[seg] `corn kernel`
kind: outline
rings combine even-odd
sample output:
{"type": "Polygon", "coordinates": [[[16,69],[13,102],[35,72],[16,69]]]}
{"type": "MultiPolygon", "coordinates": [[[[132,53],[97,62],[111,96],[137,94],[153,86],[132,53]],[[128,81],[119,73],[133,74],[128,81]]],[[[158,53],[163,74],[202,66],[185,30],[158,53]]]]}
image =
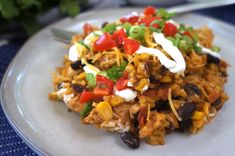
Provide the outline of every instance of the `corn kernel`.
{"type": "Polygon", "coordinates": [[[58,98],[58,96],[56,92],[51,92],[53,93],[48,94],[49,99],[53,100],[57,100],[58,98]]]}
{"type": "Polygon", "coordinates": [[[142,91],[145,86],[149,86],[149,80],[145,78],[140,80],[135,88],[136,90],[142,92],[142,91]]]}
{"type": "Polygon", "coordinates": [[[111,105],[107,102],[101,102],[97,104],[95,108],[98,113],[99,116],[102,120],[107,121],[111,120],[113,118],[113,114],[111,105]]]}
{"type": "Polygon", "coordinates": [[[171,83],[172,82],[172,78],[170,76],[166,75],[167,76],[163,76],[160,80],[160,82],[165,83],[171,83]]]}
{"type": "Polygon", "coordinates": [[[124,103],[124,99],[118,96],[112,96],[110,102],[110,103],[112,106],[116,106],[120,104],[124,103]]]}
{"type": "Polygon", "coordinates": [[[204,120],[205,114],[203,112],[195,111],[192,117],[192,119],[197,120],[204,120]]]}

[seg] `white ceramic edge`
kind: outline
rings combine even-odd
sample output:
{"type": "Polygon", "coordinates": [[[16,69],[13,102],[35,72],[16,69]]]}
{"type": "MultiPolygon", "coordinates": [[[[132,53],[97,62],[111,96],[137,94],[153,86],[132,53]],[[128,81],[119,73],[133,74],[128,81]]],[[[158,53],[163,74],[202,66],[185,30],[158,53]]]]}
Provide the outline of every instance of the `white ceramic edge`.
{"type": "MultiPolygon", "coordinates": [[[[56,26],[56,25],[61,23],[66,20],[72,18],[67,17],[67,18],[62,19],[42,29],[26,41],[25,43],[17,53],[12,60],[4,74],[4,75],[1,82],[0,95],[0,99],[2,108],[5,115],[10,124],[13,128],[15,131],[21,138],[33,151],[39,155],[51,155],[46,152],[47,151],[42,150],[42,148],[38,147],[30,138],[26,138],[24,135],[24,130],[13,120],[12,116],[8,110],[7,108],[7,104],[5,102],[4,85],[7,79],[7,75],[11,69],[15,66],[16,61],[18,57],[23,54],[22,49],[22,48],[27,46],[30,42],[32,40],[38,36],[41,32],[50,27],[56,26]]],[[[198,16],[198,18],[202,17],[208,19],[206,20],[211,20],[215,21],[218,25],[218,26],[225,27],[228,31],[229,29],[234,30],[234,26],[230,24],[217,19],[206,16],[195,14],[191,14],[194,16],[198,16]]],[[[133,10],[141,11],[138,9],[144,9],[142,8],[113,8],[111,9],[107,9],[104,11],[115,11],[128,10],[135,11],[133,10]]],[[[81,14],[76,17],[76,19],[80,17],[81,18],[90,14],[93,14],[99,12],[105,12],[102,10],[97,10],[93,11],[89,11],[81,14]]]]}

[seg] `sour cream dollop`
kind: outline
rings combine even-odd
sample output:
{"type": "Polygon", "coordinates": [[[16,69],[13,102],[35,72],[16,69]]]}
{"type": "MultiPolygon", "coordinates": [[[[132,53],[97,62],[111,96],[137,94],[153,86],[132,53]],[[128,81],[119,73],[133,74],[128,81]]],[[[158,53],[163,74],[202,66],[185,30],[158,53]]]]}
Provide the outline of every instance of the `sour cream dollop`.
{"type": "Polygon", "coordinates": [[[136,92],[131,89],[128,88],[120,91],[119,91],[115,89],[115,95],[117,95],[123,98],[123,100],[124,98],[126,102],[128,102],[134,100],[137,96],[137,92],[136,92]]]}
{"type": "Polygon", "coordinates": [[[84,44],[85,44],[89,47],[91,47],[91,43],[95,41],[97,38],[98,40],[98,36],[96,35],[103,35],[103,32],[101,31],[96,31],[92,32],[89,34],[87,36],[84,40],[84,44]]]}
{"type": "Polygon", "coordinates": [[[77,44],[75,44],[71,46],[69,50],[69,54],[68,57],[70,61],[74,62],[78,60],[78,58],[79,60],[81,56],[78,49],[79,47],[78,46],[80,45],[77,44]]]}
{"type": "Polygon", "coordinates": [[[167,57],[166,56],[166,55],[159,50],[158,49],[143,47],[144,46],[140,46],[138,50],[137,49],[136,54],[148,53],[149,54],[155,56],[159,58],[161,64],[165,66],[166,68],[171,69],[175,67],[176,65],[176,63],[172,60],[171,60],[167,57]]]}
{"type": "Polygon", "coordinates": [[[162,33],[158,33],[154,32],[153,35],[153,39],[154,37],[155,42],[161,45],[163,49],[164,50],[173,58],[175,63],[176,63],[175,67],[169,69],[170,71],[174,73],[178,73],[183,74],[186,68],[186,64],[183,56],[179,49],[175,46],[174,47],[173,43],[166,38],[165,37],[162,33]]]}
{"type": "Polygon", "coordinates": [[[209,54],[215,57],[220,58],[221,58],[220,54],[216,52],[212,51],[212,50],[205,47],[204,47],[198,43],[197,45],[202,48],[202,53],[207,54],[209,54]]]}

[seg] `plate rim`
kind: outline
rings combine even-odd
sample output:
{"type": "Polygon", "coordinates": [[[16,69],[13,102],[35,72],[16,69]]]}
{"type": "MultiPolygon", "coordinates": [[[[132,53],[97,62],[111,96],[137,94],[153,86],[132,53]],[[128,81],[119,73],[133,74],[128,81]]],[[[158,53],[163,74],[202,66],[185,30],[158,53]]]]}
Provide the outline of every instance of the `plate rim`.
{"type": "MultiPolygon", "coordinates": [[[[14,130],[26,144],[28,146],[37,154],[40,155],[51,155],[51,154],[47,152],[40,147],[31,139],[26,137],[24,129],[19,126],[13,119],[12,115],[7,107],[4,86],[8,78],[8,76],[7,76],[12,68],[16,65],[16,61],[19,56],[23,53],[23,49],[33,40],[44,31],[65,21],[73,18],[70,17],[65,17],[53,23],[52,23],[45,27],[40,30],[31,37],[25,41],[25,42],[12,59],[4,73],[1,83],[0,88],[0,100],[2,108],[3,111],[7,119],[11,126],[14,130]]],[[[144,8],[142,7],[126,7],[124,8],[111,8],[103,10],[92,10],[82,13],[78,14],[80,15],[75,16],[74,19],[78,20],[79,18],[83,18],[84,16],[95,15],[95,14],[110,11],[114,12],[116,11],[139,10],[144,8]]],[[[189,13],[180,13],[179,15],[185,14],[204,18],[207,20],[212,20],[221,25],[230,29],[234,29],[235,31],[235,26],[227,22],[208,16],[195,13],[189,13]]]]}

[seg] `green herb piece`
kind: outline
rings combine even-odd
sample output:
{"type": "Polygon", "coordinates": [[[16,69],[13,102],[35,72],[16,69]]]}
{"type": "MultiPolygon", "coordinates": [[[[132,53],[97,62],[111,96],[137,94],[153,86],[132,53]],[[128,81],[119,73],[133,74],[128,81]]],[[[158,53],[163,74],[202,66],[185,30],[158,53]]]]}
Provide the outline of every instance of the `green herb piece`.
{"type": "Polygon", "coordinates": [[[220,52],[221,50],[221,48],[217,46],[214,46],[210,49],[215,52],[220,52]]]}
{"type": "Polygon", "coordinates": [[[116,24],[112,23],[110,24],[106,24],[104,28],[102,30],[103,32],[107,32],[112,34],[116,29],[116,24]]]}
{"type": "Polygon", "coordinates": [[[108,75],[106,71],[102,71],[97,74],[105,77],[108,77],[108,75]]]}
{"type": "Polygon", "coordinates": [[[79,40],[78,43],[85,47],[89,50],[90,50],[90,47],[85,44],[84,41],[85,40],[79,40]]]}
{"type": "Polygon", "coordinates": [[[85,104],[81,112],[80,111],[80,115],[83,117],[86,117],[88,114],[89,116],[89,114],[93,107],[92,104],[92,102],[89,102],[85,104]]]}
{"type": "Polygon", "coordinates": [[[158,8],[157,15],[158,16],[162,17],[162,19],[167,20],[171,19],[172,17],[176,15],[176,13],[170,13],[165,10],[166,9],[160,8],[159,10],[158,8]]]}
{"type": "Polygon", "coordinates": [[[86,79],[88,83],[88,87],[91,88],[96,86],[96,77],[91,73],[86,73],[86,79]]]}
{"type": "Polygon", "coordinates": [[[106,71],[108,76],[111,80],[115,81],[120,77],[122,76],[123,72],[125,69],[128,63],[126,62],[128,61],[123,61],[120,66],[114,66],[106,71]]]}

